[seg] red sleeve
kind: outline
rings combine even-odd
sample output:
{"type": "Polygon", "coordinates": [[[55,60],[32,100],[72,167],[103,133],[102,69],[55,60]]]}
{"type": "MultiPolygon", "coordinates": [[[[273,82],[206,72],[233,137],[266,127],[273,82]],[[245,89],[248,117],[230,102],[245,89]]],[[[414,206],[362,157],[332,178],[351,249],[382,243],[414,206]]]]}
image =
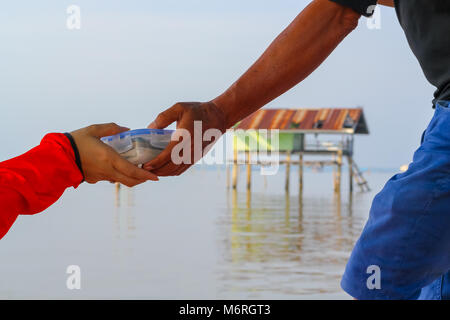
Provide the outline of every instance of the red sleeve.
{"type": "Polygon", "coordinates": [[[83,178],[82,174],[76,163],[74,150],[69,139],[64,134],[54,133],[46,135],[38,146],[24,154],[15,158],[0,163],[0,239],[7,233],[19,214],[33,214],[41,212],[58,200],[63,193],[65,189],[71,186],[75,188],[82,182],[83,178]]]}

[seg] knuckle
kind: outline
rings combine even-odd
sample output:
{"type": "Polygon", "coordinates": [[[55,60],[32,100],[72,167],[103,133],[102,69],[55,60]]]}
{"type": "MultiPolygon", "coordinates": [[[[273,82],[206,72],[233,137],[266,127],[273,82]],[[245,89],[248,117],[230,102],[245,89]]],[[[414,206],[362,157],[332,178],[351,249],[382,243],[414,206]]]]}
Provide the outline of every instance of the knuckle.
{"type": "Polygon", "coordinates": [[[86,178],[85,181],[90,184],[95,184],[97,181],[95,179],[91,178],[86,178]]]}
{"type": "Polygon", "coordinates": [[[187,106],[187,104],[186,103],[178,102],[180,103],[176,103],[173,108],[177,112],[181,112],[185,110],[187,106]]]}

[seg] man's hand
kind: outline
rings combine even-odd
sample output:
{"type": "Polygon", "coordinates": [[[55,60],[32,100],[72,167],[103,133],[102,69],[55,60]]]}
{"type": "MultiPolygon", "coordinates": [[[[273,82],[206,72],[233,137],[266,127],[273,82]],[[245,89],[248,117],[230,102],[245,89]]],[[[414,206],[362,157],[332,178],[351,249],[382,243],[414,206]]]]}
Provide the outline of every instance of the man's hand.
{"type": "Polygon", "coordinates": [[[124,159],[113,149],[109,146],[103,143],[99,138],[106,136],[113,135],[130,130],[127,128],[121,127],[113,123],[101,124],[93,125],[71,132],[73,138],[80,154],[82,168],[86,182],[93,183],[104,180],[112,182],[118,182],[130,187],[134,186],[149,180],[158,181],[157,176],[145,170],[139,168],[124,159]]]}
{"type": "MultiPolygon", "coordinates": [[[[148,170],[159,176],[170,176],[179,175],[185,171],[202,157],[209,149],[209,147],[217,140],[209,141],[203,141],[203,133],[209,129],[217,129],[223,134],[227,128],[227,121],[223,112],[212,102],[201,103],[197,102],[186,102],[182,103],[178,103],[160,114],[148,127],[152,129],[162,129],[174,122],[177,122],[177,129],[185,129],[190,135],[191,148],[190,151],[191,156],[189,163],[182,163],[178,165],[174,164],[172,160],[172,150],[180,141],[172,141],[160,155],[156,158],[144,165],[144,169],[148,170]],[[200,152],[194,152],[194,139],[201,140],[202,143],[200,152]],[[194,121],[200,121],[202,126],[201,132],[194,132],[194,121]]],[[[174,135],[177,136],[177,131],[174,135]]]]}

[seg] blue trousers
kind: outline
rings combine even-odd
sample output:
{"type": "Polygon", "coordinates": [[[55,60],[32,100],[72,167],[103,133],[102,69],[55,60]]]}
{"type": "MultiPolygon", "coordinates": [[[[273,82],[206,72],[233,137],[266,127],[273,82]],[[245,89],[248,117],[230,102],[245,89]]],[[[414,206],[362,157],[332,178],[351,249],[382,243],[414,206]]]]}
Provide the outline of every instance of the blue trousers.
{"type": "Polygon", "coordinates": [[[357,299],[450,299],[450,119],[450,101],[441,101],[436,104],[435,113],[423,136],[422,144],[414,154],[413,161],[406,172],[393,176],[386,184],[380,193],[374,198],[367,223],[353,250],[341,282],[342,289],[357,299]]]}

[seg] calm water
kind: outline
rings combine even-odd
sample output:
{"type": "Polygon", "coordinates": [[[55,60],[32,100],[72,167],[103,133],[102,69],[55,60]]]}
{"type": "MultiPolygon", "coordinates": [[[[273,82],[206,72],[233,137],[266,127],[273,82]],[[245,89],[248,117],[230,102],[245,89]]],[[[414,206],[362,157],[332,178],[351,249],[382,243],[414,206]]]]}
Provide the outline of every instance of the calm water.
{"type": "Polygon", "coordinates": [[[306,172],[303,201],[299,200],[297,187],[292,178],[290,196],[283,192],[284,173],[265,179],[255,172],[252,195],[244,191],[245,181],[241,180],[238,192],[226,191],[226,171],[193,169],[180,177],[163,179],[160,183],[148,183],[134,189],[122,188],[116,197],[113,184],[82,185],[78,190],[68,190],[59,202],[42,214],[34,216],[20,217],[10,232],[0,243],[0,298],[101,298],[200,299],[230,298],[243,299],[348,299],[347,295],[340,290],[339,281],[352,247],[366,221],[371,200],[391,174],[371,174],[367,177],[374,192],[361,194],[357,192],[349,199],[344,178],[343,185],[344,191],[340,198],[333,195],[331,174],[306,172]],[[68,290],[66,286],[66,267],[77,264],[81,269],[81,290],[68,290]]]}

